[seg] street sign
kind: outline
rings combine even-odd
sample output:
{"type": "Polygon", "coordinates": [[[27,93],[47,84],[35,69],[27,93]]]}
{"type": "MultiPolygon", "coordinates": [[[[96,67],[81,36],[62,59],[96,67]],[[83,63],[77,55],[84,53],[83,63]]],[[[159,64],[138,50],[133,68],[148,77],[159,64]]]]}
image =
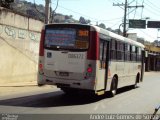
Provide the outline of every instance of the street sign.
{"type": "Polygon", "coordinates": [[[145,29],[146,27],[146,20],[140,20],[130,19],[129,22],[129,28],[136,28],[145,29]]]}
{"type": "Polygon", "coordinates": [[[160,21],[148,21],[147,26],[147,28],[160,28],[160,21]]]}

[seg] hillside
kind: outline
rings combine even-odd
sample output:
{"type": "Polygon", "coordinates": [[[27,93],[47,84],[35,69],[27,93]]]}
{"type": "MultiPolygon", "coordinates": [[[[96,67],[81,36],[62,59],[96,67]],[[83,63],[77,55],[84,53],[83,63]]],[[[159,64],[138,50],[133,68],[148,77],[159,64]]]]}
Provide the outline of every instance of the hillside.
{"type": "MultiPolygon", "coordinates": [[[[45,15],[45,9],[43,5],[41,4],[38,5],[30,2],[24,1],[16,1],[16,2],[11,4],[11,9],[14,9],[12,10],[16,12],[30,17],[33,18],[43,21],[44,21],[45,15]]],[[[52,10],[51,19],[51,20],[49,21],[58,23],[61,22],[79,22],[71,17],[73,16],[71,15],[65,15],[58,13],[54,13],[52,9],[51,12],[52,10]],[[52,17],[53,15],[54,17],[54,18],[52,17]]]]}

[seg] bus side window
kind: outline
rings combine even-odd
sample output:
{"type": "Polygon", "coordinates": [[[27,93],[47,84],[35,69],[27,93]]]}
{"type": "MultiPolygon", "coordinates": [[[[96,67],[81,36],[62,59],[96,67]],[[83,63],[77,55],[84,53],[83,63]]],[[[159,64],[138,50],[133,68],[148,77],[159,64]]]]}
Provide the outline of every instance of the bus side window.
{"type": "Polygon", "coordinates": [[[131,61],[136,61],[136,47],[135,46],[131,45],[131,61]]]}
{"type": "Polygon", "coordinates": [[[135,47],[136,51],[135,50],[136,56],[136,60],[135,60],[137,63],[138,51],[138,47],[135,47]]]}
{"type": "Polygon", "coordinates": [[[105,63],[106,59],[107,49],[107,44],[108,43],[104,42],[104,49],[103,60],[105,63]]]}
{"type": "Polygon", "coordinates": [[[123,61],[124,59],[124,44],[122,42],[118,41],[117,42],[117,60],[123,61]]]}
{"type": "Polygon", "coordinates": [[[116,40],[115,39],[111,39],[111,41],[110,48],[111,48],[110,52],[110,56],[111,60],[116,60],[116,40]]]}
{"type": "Polygon", "coordinates": [[[125,61],[130,61],[130,45],[126,43],[125,44],[125,61]]]}
{"type": "Polygon", "coordinates": [[[138,62],[142,60],[141,59],[142,55],[141,56],[142,52],[141,54],[141,48],[137,47],[137,60],[138,62]]]}
{"type": "Polygon", "coordinates": [[[104,49],[103,51],[104,48],[103,43],[104,42],[100,41],[100,61],[102,61],[103,57],[103,53],[104,49]]]}
{"type": "Polygon", "coordinates": [[[100,41],[100,68],[103,68],[103,64],[104,56],[104,42],[101,38],[100,41]]]}

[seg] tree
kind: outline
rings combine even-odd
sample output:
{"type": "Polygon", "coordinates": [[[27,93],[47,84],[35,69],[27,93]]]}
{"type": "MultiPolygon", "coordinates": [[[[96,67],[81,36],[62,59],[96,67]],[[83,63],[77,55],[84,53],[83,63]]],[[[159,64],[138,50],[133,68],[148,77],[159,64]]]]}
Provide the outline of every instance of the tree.
{"type": "Polygon", "coordinates": [[[113,31],[112,30],[110,27],[106,29],[109,31],[113,31]]]}
{"type": "Polygon", "coordinates": [[[87,21],[86,19],[87,24],[90,24],[91,22],[92,21],[88,19],[87,21]]]}
{"type": "Polygon", "coordinates": [[[71,15],[65,15],[65,19],[72,19],[73,16],[71,15]]]}
{"type": "Polygon", "coordinates": [[[81,16],[79,19],[79,23],[84,24],[90,24],[91,20],[88,19],[88,20],[81,16]]]}
{"type": "Polygon", "coordinates": [[[85,18],[81,16],[79,19],[79,22],[82,24],[87,24],[85,18]]]}
{"type": "Polygon", "coordinates": [[[14,2],[14,0],[0,0],[0,6],[7,8],[11,9],[9,8],[11,8],[10,5],[10,4],[14,2]]]}
{"type": "Polygon", "coordinates": [[[102,23],[98,25],[100,27],[104,29],[106,29],[106,27],[104,23],[102,23]]]}

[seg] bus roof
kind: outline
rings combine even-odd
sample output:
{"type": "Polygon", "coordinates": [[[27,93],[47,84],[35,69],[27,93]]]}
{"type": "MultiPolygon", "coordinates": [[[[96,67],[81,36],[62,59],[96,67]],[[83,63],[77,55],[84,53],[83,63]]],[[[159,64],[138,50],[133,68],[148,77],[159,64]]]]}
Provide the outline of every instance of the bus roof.
{"type": "Polygon", "coordinates": [[[139,47],[145,48],[145,46],[143,44],[128,38],[122,36],[107,30],[99,27],[98,26],[90,25],[92,28],[91,27],[92,31],[96,31],[102,34],[109,36],[118,40],[119,41],[125,42],[139,47]]]}
{"type": "Polygon", "coordinates": [[[53,23],[55,24],[51,23],[53,24],[47,24],[43,27],[45,28],[45,26],[56,25],[68,25],[66,24],[71,25],[75,25],[79,26],[77,25],[86,26],[90,26],[91,27],[90,30],[92,31],[96,31],[104,35],[106,35],[113,38],[118,39],[116,40],[120,41],[134,45],[138,47],[144,48],[146,47],[142,44],[138,42],[128,38],[122,36],[107,30],[94,25],[79,24],[77,23],[53,23]]]}

